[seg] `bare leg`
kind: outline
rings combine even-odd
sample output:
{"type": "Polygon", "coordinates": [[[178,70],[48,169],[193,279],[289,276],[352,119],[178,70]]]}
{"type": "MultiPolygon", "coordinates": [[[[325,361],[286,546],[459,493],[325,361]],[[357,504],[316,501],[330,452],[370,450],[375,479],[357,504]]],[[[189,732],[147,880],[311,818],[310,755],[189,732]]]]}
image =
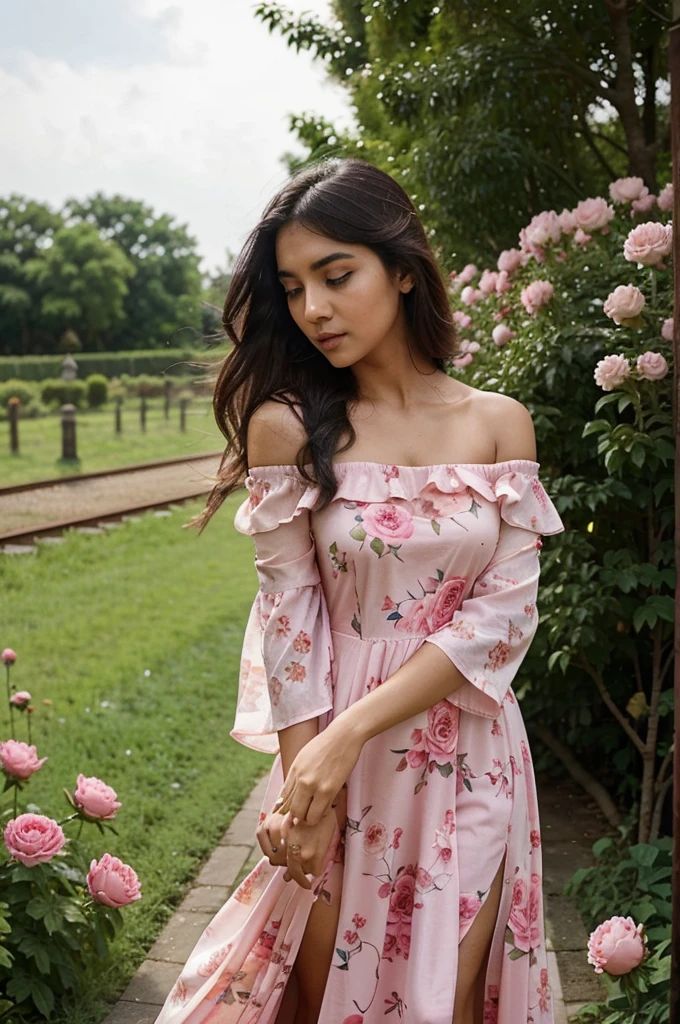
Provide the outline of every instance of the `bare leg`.
{"type": "Polygon", "coordinates": [[[469,930],[461,942],[459,948],[459,962],[452,1024],[482,1024],[483,989],[489,952],[498,913],[503,882],[505,862],[504,858],[492,884],[486,899],[469,930]],[[482,989],[481,1006],[478,994],[480,984],[482,989]]]}
{"type": "Polygon", "coordinates": [[[316,1024],[319,1014],[333,957],[339,914],[344,869],[342,863],[333,863],[328,881],[328,887],[333,901],[329,907],[319,899],[313,905],[293,970],[297,980],[299,995],[298,1012],[294,1024],[316,1024]]]}

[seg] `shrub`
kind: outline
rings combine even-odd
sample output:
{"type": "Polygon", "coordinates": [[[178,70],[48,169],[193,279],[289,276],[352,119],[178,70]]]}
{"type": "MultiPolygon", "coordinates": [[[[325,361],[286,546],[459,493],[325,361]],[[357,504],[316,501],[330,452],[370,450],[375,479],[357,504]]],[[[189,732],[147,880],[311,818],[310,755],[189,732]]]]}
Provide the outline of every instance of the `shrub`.
{"type": "Polygon", "coordinates": [[[105,404],[108,399],[108,382],[106,377],[101,374],[92,374],[86,379],[87,393],[87,401],[90,408],[98,408],[105,404]]]}
{"type": "Polygon", "coordinates": [[[61,335],[58,346],[58,351],[64,354],[82,351],[82,343],[77,333],[73,329],[68,329],[61,335]]]}
{"type": "Polygon", "coordinates": [[[87,383],[82,380],[67,381],[57,378],[43,381],[40,387],[41,400],[48,406],[60,405],[68,403],[73,404],[79,408],[85,407],[87,400],[87,383]]]}

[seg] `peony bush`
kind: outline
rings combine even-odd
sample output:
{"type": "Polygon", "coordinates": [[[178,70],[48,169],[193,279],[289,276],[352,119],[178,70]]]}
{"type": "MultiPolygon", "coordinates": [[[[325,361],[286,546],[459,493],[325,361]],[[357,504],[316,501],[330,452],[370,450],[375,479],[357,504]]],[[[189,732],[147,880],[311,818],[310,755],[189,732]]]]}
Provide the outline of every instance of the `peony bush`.
{"type": "Polygon", "coordinates": [[[33,776],[42,769],[48,758],[39,756],[31,734],[31,721],[34,710],[31,694],[14,686],[10,675],[18,657],[13,649],[5,647],[0,656],[5,667],[10,738],[0,742],[0,766],[4,779],[3,793],[11,797],[12,807],[2,810],[4,857],[0,853],[0,1017],[28,1021],[52,1017],[54,1009],[68,1010],[69,998],[92,972],[93,965],[107,956],[109,945],[123,923],[121,909],[142,898],[140,882],[133,868],[108,852],[88,862],[81,834],[85,824],[94,825],[103,835],[107,829],[117,834],[112,822],[122,805],[114,789],[96,777],[79,774],[73,791],[64,789],[70,813],[58,821],[31,804],[19,814],[19,799],[33,776]],[[25,717],[28,742],[15,738],[19,716],[25,717]]]}
{"type": "MultiPolygon", "coordinates": [[[[609,197],[587,197],[570,210],[539,212],[520,233],[517,247],[500,253],[494,267],[469,265],[463,275],[452,269],[449,288],[462,347],[451,370],[475,386],[508,393],[528,406],[536,427],[541,473],[568,528],[542,550],[541,625],[517,685],[525,717],[536,742],[538,767],[561,758],[567,771],[576,754],[586,786],[621,837],[615,849],[619,863],[629,863],[629,851],[649,853],[671,827],[669,799],[672,758],[673,551],[672,312],[672,185],[653,196],[638,177],[612,181],[609,197]]],[[[627,876],[626,882],[609,886],[606,904],[610,912],[631,899],[635,920],[649,930],[652,953],[612,988],[610,1023],[633,1021],[627,995],[643,989],[653,965],[655,984],[645,1004],[645,1021],[666,1020],[668,954],[664,923],[656,923],[658,908],[634,887],[643,881],[627,876]]],[[[581,893],[583,910],[595,885],[592,878],[581,893]]]]}

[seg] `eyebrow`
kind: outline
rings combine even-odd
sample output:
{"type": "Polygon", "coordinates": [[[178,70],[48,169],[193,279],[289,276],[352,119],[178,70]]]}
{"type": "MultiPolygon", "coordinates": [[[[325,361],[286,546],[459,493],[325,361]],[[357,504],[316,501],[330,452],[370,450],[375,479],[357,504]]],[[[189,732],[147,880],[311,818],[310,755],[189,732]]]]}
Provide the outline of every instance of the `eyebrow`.
{"type": "MultiPolygon", "coordinates": [[[[347,258],[351,259],[355,258],[353,255],[345,252],[334,252],[314,262],[310,265],[310,270],[314,271],[326,265],[332,261],[339,259],[347,258]]],[[[277,276],[280,278],[298,276],[287,270],[279,270],[277,276]]]]}

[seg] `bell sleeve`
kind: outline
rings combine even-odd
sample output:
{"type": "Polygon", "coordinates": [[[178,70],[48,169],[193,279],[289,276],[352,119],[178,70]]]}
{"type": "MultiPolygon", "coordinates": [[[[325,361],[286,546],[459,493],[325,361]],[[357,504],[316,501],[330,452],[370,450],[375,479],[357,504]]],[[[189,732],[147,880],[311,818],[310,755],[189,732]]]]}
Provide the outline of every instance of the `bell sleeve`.
{"type": "Polygon", "coordinates": [[[530,647],[538,626],[537,598],[540,572],[539,555],[542,546],[541,535],[563,532],[564,526],[554,505],[536,473],[514,471],[501,473],[494,484],[494,492],[500,515],[499,537],[493,556],[474,583],[469,597],[462,602],[449,623],[432,633],[426,641],[439,647],[466,678],[466,683],[446,698],[463,710],[494,719],[530,647]]]}
{"type": "Polygon", "coordinates": [[[243,641],[236,715],[231,737],[245,746],[268,753],[278,753],[278,731],[325,713],[332,708],[332,675],[333,653],[329,619],[318,567],[309,516],[318,490],[309,485],[293,466],[253,467],[245,481],[248,496],[235,513],[234,525],[239,532],[252,536],[255,547],[255,564],[259,585],[249,616],[243,641]]]}

